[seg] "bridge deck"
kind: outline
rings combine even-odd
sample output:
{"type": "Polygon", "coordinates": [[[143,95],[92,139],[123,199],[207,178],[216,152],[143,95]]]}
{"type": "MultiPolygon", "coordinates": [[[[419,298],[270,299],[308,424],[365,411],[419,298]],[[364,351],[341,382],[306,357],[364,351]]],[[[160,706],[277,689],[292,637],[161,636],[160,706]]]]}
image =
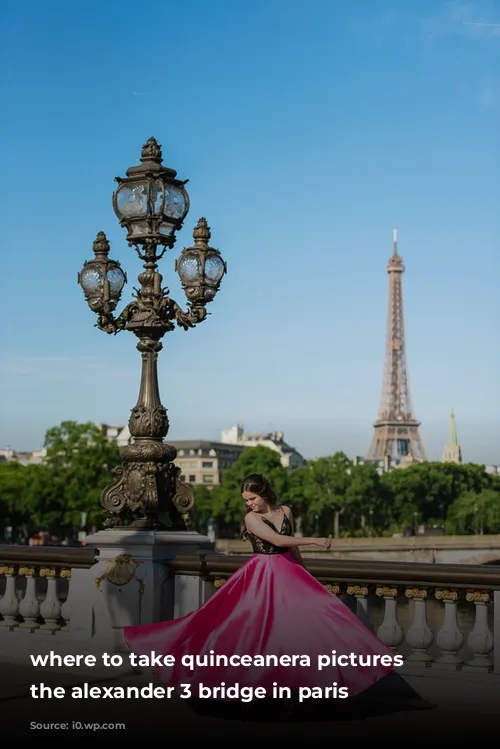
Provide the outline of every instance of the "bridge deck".
{"type": "MultiPolygon", "coordinates": [[[[274,707],[271,716],[259,707],[247,716],[235,705],[224,717],[214,712],[212,707],[204,705],[206,714],[197,713],[186,701],[179,699],[160,702],[156,700],[140,700],[115,701],[106,699],[79,701],[71,698],[35,700],[29,695],[29,685],[42,682],[48,686],[77,686],[90,679],[86,676],[32,668],[0,662],[0,711],[4,717],[3,726],[10,729],[17,738],[29,730],[31,738],[38,733],[29,727],[32,722],[45,724],[78,721],[84,724],[125,723],[125,730],[94,730],[84,727],[79,730],[59,730],[39,729],[40,735],[63,734],[67,740],[78,735],[118,733],[117,737],[133,735],[151,742],[171,739],[212,739],[253,743],[276,740],[310,745],[311,740],[327,738],[334,741],[362,738],[403,741],[407,738],[427,740],[446,736],[447,740],[495,736],[498,729],[498,716],[491,711],[465,710],[463,704],[456,708],[431,707],[414,699],[398,700],[393,696],[377,697],[367,694],[358,701],[352,700],[349,705],[337,703],[327,719],[292,717],[274,707]]],[[[149,676],[128,675],[104,681],[102,676],[93,682],[101,686],[122,685],[144,685],[152,680],[149,676]]]]}

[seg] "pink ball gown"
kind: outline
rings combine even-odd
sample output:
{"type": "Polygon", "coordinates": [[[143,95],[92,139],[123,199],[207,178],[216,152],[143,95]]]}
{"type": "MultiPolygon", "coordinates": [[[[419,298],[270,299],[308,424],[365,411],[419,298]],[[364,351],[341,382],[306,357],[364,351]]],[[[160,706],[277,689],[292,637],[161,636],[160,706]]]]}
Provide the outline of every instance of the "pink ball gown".
{"type": "MultiPolygon", "coordinates": [[[[349,698],[365,690],[394,669],[393,665],[351,666],[328,666],[321,670],[317,669],[317,656],[336,654],[364,656],[394,656],[394,652],[378,639],[347,606],[325,588],[296,561],[289,549],[279,547],[250,534],[254,554],[199,609],[178,619],[158,623],[126,627],[124,633],[129,648],[137,655],[174,655],[176,665],[159,667],[154,671],[163,683],[176,688],[186,684],[191,685],[191,695],[196,698],[199,685],[212,688],[224,682],[226,686],[265,687],[266,696],[271,696],[274,682],[295,692],[301,687],[331,687],[335,681],[338,687],[347,687],[349,698]],[[304,655],[310,657],[311,667],[300,665],[235,666],[231,665],[201,666],[192,669],[181,663],[184,656],[210,657],[211,651],[216,655],[262,655],[281,656],[304,655]]],[[[291,521],[285,516],[280,531],[264,519],[280,535],[292,535],[291,521]]]]}

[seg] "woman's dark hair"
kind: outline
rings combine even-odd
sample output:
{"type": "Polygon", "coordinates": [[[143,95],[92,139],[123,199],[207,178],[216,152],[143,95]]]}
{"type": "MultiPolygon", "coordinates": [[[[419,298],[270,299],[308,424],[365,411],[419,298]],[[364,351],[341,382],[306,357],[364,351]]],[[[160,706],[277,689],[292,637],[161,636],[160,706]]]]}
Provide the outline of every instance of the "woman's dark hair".
{"type": "MultiPolygon", "coordinates": [[[[243,481],[241,485],[241,493],[248,492],[256,494],[268,502],[272,505],[278,504],[278,499],[271,485],[265,476],[261,474],[249,474],[243,481]]],[[[244,541],[249,537],[243,521],[241,534],[244,541]]],[[[247,507],[245,513],[245,515],[249,513],[251,509],[247,507]]]]}

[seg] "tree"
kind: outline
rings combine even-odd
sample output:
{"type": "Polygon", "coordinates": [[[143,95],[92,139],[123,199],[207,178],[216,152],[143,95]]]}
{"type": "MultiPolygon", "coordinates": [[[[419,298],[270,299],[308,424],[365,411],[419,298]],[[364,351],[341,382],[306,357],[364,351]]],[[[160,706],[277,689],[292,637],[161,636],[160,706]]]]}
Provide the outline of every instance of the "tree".
{"type": "Polygon", "coordinates": [[[295,518],[296,524],[302,526],[302,530],[305,535],[312,535],[317,533],[317,529],[312,512],[309,511],[310,499],[310,487],[311,479],[309,465],[294,469],[288,476],[288,484],[285,496],[285,503],[291,507],[295,518]]]}
{"type": "Polygon", "coordinates": [[[213,491],[204,486],[198,486],[193,487],[195,502],[192,514],[193,524],[198,532],[205,534],[207,531],[209,521],[213,516],[213,491]]]}
{"type": "Polygon", "coordinates": [[[346,508],[347,502],[346,494],[350,479],[349,471],[351,467],[350,461],[343,452],[338,452],[330,457],[322,457],[309,463],[304,474],[304,493],[309,512],[318,517],[318,524],[327,524],[333,531],[334,538],[338,538],[340,534],[340,517],[346,508]]]}
{"type": "Polygon", "coordinates": [[[45,463],[49,473],[52,489],[43,495],[43,514],[45,522],[54,533],[63,534],[71,533],[72,529],[80,526],[82,513],[87,513],[86,525],[91,526],[100,523],[103,517],[100,501],[100,495],[105,486],[113,480],[112,470],[119,462],[119,450],[116,442],[108,439],[98,426],[92,423],[79,423],[72,421],[65,421],[59,426],[49,429],[46,434],[44,445],[47,451],[45,463]]]}
{"type": "Polygon", "coordinates": [[[26,537],[36,528],[40,520],[40,501],[48,482],[43,482],[44,466],[33,465],[25,466],[15,461],[9,461],[0,464],[0,538],[4,537],[6,527],[10,526],[13,530],[12,534],[14,539],[20,535],[26,537]]]}
{"type": "Polygon", "coordinates": [[[350,470],[350,479],[346,489],[346,517],[343,521],[353,529],[355,534],[370,535],[380,535],[391,523],[393,519],[392,505],[388,498],[388,493],[385,491],[376,465],[372,463],[363,463],[352,466],[350,470]]]}
{"type": "Polygon", "coordinates": [[[470,491],[463,494],[452,504],[448,513],[446,525],[447,531],[452,534],[493,534],[500,533],[500,492],[490,489],[485,489],[479,492],[470,491]]]}
{"type": "Polygon", "coordinates": [[[459,464],[432,462],[427,462],[393,470],[383,475],[382,483],[392,497],[394,517],[401,526],[415,524],[415,522],[430,524],[444,523],[448,510],[461,495],[470,491],[477,493],[489,488],[494,490],[498,483],[496,478],[486,473],[484,466],[472,464],[459,464]]]}

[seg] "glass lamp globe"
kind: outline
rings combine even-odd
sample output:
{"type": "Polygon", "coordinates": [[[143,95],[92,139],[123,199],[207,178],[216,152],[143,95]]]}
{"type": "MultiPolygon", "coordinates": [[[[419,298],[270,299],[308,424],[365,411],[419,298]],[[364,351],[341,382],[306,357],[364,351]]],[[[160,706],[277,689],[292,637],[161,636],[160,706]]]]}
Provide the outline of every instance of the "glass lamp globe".
{"type": "Polygon", "coordinates": [[[123,288],[127,280],[125,272],[121,268],[119,263],[108,258],[110,246],[106,236],[103,232],[99,232],[93,246],[95,256],[94,260],[86,262],[78,275],[78,282],[81,286],[90,309],[97,313],[114,310],[119,302],[123,288]]]}
{"type": "Polygon", "coordinates": [[[176,179],[176,171],[163,166],[161,147],[154,138],[150,138],[143,146],[141,157],[141,165],[128,169],[126,179],[116,178],[119,186],[113,195],[113,208],[120,222],[127,230],[127,240],[132,244],[139,244],[153,239],[158,245],[173,246],[175,239],[175,232],[181,228],[190,206],[189,196],[184,186],[188,182],[176,179]]]}
{"type": "Polygon", "coordinates": [[[202,303],[208,303],[214,299],[224,275],[227,271],[227,267],[218,250],[209,247],[208,243],[211,233],[205,218],[201,218],[194,230],[193,235],[195,242],[194,246],[183,250],[176,264],[176,269],[187,297],[191,301],[198,301],[202,303]]]}

